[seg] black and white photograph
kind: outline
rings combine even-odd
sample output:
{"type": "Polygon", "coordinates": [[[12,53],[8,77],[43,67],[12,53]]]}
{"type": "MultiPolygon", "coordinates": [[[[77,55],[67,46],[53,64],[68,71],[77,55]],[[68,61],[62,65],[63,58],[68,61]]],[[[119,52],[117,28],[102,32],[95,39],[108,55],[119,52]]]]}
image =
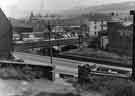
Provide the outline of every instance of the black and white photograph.
{"type": "Polygon", "coordinates": [[[135,96],[135,0],[0,0],[0,96],[135,96]]]}

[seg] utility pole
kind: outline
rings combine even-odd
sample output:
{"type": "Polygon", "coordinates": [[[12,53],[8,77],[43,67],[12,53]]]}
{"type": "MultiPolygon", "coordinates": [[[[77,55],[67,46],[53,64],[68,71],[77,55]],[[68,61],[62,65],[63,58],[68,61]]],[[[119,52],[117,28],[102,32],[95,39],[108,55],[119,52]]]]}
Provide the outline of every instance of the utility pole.
{"type": "Polygon", "coordinates": [[[51,36],[51,30],[52,32],[50,22],[48,20],[48,24],[47,28],[48,26],[49,36],[49,44],[50,56],[50,63],[52,64],[53,63],[52,60],[52,54],[53,56],[52,49],[51,36]]]}
{"type": "Polygon", "coordinates": [[[135,41],[135,10],[131,10],[130,13],[130,15],[133,15],[133,40],[132,43],[133,41],[132,45],[133,43],[132,47],[133,45],[132,49],[133,47],[132,51],[133,50],[132,54],[133,52],[132,57],[132,80],[135,80],[135,43],[134,45],[135,41]]]}

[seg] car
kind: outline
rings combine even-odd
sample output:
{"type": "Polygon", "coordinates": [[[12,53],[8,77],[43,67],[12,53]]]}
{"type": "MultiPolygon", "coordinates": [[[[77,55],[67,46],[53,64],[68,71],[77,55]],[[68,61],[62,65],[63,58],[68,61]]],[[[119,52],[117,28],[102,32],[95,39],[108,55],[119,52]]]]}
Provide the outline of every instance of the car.
{"type": "Polygon", "coordinates": [[[13,55],[13,61],[18,62],[24,62],[24,60],[20,58],[15,55],[13,55]]]}
{"type": "Polygon", "coordinates": [[[16,41],[20,40],[20,38],[19,34],[13,34],[13,40],[16,41]]]}

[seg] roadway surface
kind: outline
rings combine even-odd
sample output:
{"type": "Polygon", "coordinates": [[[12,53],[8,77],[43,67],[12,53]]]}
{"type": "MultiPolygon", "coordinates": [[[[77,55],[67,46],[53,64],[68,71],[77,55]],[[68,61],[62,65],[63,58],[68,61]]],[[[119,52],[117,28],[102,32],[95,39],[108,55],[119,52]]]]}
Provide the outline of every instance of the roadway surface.
{"type": "MultiPolygon", "coordinates": [[[[132,71],[131,68],[119,67],[107,65],[93,63],[91,62],[85,62],[73,60],[65,59],[61,58],[57,58],[53,57],[53,65],[57,68],[55,69],[56,73],[64,73],[73,75],[77,76],[77,68],[78,64],[91,64],[89,65],[97,64],[95,65],[100,66],[110,68],[118,69],[128,71],[132,72],[130,71],[132,71]]],[[[24,59],[24,62],[29,63],[36,64],[34,63],[41,65],[49,65],[50,63],[50,57],[46,56],[41,56],[33,54],[26,53],[14,52],[14,55],[20,58],[24,59]]]]}
{"type": "MultiPolygon", "coordinates": [[[[56,68],[56,74],[57,72],[60,73],[58,72],[66,73],[74,75],[77,75],[77,65],[81,63],[79,62],[70,60],[58,58],[54,58],[53,56],[53,63],[52,63],[56,68]]],[[[50,65],[51,64],[50,61],[50,57],[46,56],[42,56],[36,55],[25,53],[16,52],[14,53],[15,55],[16,56],[24,60],[25,63],[27,63],[31,64],[29,63],[33,64],[37,65],[37,64],[45,66],[43,65],[50,65]]]]}

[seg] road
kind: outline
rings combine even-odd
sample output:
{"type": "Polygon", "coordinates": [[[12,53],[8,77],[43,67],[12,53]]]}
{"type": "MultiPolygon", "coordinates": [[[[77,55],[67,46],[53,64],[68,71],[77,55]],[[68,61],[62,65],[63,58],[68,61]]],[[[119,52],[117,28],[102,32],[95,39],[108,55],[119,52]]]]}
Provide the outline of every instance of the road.
{"type": "MultiPolygon", "coordinates": [[[[110,68],[119,69],[128,71],[132,71],[131,68],[119,67],[107,65],[93,63],[91,62],[85,62],[73,60],[65,59],[61,58],[57,58],[53,57],[53,63],[51,64],[54,64],[56,68],[56,73],[59,72],[66,73],[74,75],[77,75],[77,68],[78,64],[91,64],[89,65],[97,64],[95,65],[100,66],[110,68]]],[[[41,56],[33,54],[25,53],[18,52],[14,52],[14,55],[20,58],[24,59],[24,62],[29,63],[34,63],[32,64],[36,63],[42,65],[46,65],[50,64],[50,57],[46,56],[41,56]]]]}
{"type": "MultiPolygon", "coordinates": [[[[55,71],[58,72],[66,73],[71,74],[76,74],[77,76],[77,65],[81,63],[76,61],[64,59],[58,58],[54,58],[53,56],[53,63],[51,64],[55,65],[56,69],[55,71]]],[[[36,63],[40,65],[46,65],[50,64],[50,57],[46,56],[42,56],[36,55],[25,53],[16,52],[14,53],[15,55],[16,56],[23,59],[25,61],[23,62],[35,64],[36,63]]]]}

